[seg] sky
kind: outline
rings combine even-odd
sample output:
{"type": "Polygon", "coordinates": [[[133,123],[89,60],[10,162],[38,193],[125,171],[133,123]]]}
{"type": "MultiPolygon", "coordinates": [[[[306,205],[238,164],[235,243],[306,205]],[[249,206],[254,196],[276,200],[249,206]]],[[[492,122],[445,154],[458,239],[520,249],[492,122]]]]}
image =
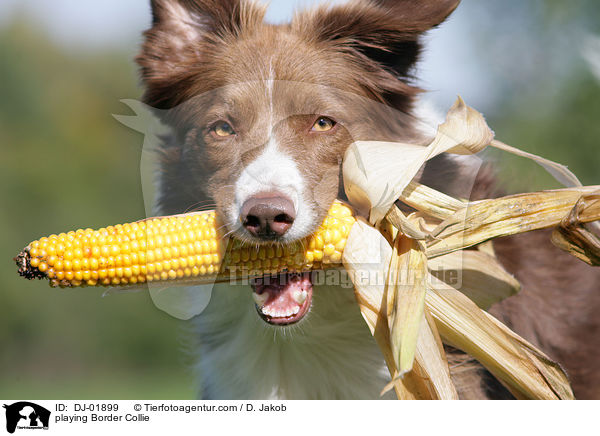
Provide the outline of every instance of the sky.
{"type": "MultiPolygon", "coordinates": [[[[92,1],[70,0],[0,0],[0,26],[23,14],[34,17],[37,23],[48,31],[51,38],[69,50],[83,50],[92,48],[117,46],[133,57],[141,40],[141,32],[150,25],[149,0],[112,0],[92,1]]],[[[429,97],[441,111],[445,111],[452,103],[458,93],[472,105],[482,110],[493,104],[488,91],[490,84],[486,82],[486,75],[481,74],[467,30],[463,24],[469,19],[466,1],[443,26],[429,33],[427,48],[422,62],[419,66],[417,75],[421,80],[421,86],[431,91],[429,97]]],[[[276,23],[289,20],[296,8],[306,7],[325,0],[273,0],[268,9],[267,20],[276,23]]],[[[346,0],[330,0],[329,3],[342,3],[346,0]]]]}
{"type": "MultiPolygon", "coordinates": [[[[32,14],[45,27],[49,30],[52,36],[62,43],[69,45],[96,45],[117,44],[122,41],[135,41],[143,29],[150,24],[150,13],[149,0],[112,0],[92,1],[70,0],[1,0],[0,5],[0,24],[20,12],[25,11],[32,14]]],[[[267,20],[274,23],[285,21],[290,19],[295,8],[301,8],[316,4],[320,0],[274,0],[269,6],[267,20]]],[[[328,0],[330,4],[343,3],[346,0],[328,0]]]]}

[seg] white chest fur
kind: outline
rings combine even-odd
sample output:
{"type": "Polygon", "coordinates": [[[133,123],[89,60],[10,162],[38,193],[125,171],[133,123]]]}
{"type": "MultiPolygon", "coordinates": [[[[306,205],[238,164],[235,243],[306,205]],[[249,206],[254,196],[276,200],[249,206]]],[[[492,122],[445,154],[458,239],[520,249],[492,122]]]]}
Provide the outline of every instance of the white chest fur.
{"type": "Polygon", "coordinates": [[[193,333],[199,344],[197,366],[202,397],[212,399],[376,399],[389,378],[382,356],[360,313],[351,288],[322,285],[315,286],[311,311],[299,324],[281,328],[269,325],[259,318],[254,306],[249,285],[227,285],[215,286],[209,307],[193,321],[193,333]]]}

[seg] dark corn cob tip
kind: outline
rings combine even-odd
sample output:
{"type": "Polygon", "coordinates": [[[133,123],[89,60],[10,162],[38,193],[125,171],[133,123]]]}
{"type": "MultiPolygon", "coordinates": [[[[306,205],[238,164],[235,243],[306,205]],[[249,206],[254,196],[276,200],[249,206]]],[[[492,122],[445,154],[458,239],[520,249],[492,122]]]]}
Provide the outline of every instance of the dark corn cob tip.
{"type": "Polygon", "coordinates": [[[30,280],[37,278],[40,279],[47,278],[47,275],[36,268],[33,268],[30,263],[31,257],[27,248],[26,248],[18,254],[13,260],[15,261],[18,268],[18,272],[20,276],[30,280]]]}

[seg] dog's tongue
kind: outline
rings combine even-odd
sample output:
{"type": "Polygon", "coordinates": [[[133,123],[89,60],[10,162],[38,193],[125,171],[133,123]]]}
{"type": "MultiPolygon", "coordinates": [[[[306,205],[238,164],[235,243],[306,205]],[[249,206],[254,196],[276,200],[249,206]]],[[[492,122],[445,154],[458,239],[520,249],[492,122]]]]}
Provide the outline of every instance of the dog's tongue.
{"type": "Polygon", "coordinates": [[[255,279],[250,283],[253,290],[253,296],[258,312],[266,322],[279,325],[291,324],[297,322],[305,316],[311,304],[313,288],[310,273],[287,273],[263,277],[255,279]]]}

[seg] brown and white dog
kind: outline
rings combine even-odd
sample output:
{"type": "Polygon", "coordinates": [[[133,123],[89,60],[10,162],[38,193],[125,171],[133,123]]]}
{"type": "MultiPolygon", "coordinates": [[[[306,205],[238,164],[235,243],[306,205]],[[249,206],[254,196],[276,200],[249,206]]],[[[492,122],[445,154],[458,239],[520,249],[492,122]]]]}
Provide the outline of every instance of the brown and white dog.
{"type": "MultiPolygon", "coordinates": [[[[276,26],[264,22],[265,7],[245,0],[153,0],[153,27],[147,31],[139,62],[146,88],[145,103],[167,112],[164,119],[174,132],[161,144],[160,212],[177,214],[199,204],[217,208],[232,236],[258,246],[266,242],[284,243],[304,238],[318,228],[334,198],[343,197],[339,163],[348,146],[356,140],[384,140],[423,141],[413,107],[419,91],[410,74],[421,50],[420,35],[444,21],[460,0],[356,0],[344,5],[325,6],[297,14],[290,24],[276,26]]],[[[283,275],[275,281],[256,280],[251,286],[218,285],[207,308],[193,323],[198,349],[198,367],[203,398],[338,399],[376,399],[389,378],[382,357],[361,316],[350,286],[313,283],[311,276],[283,275]]],[[[600,319],[600,274],[550,246],[547,233],[539,232],[498,241],[494,246],[502,262],[524,283],[522,293],[492,308],[493,314],[566,366],[578,398],[600,398],[600,319]]],[[[481,367],[459,351],[447,349],[461,398],[510,398],[510,394],[481,367]]],[[[470,175],[469,162],[440,157],[424,168],[423,177],[429,185],[452,194],[460,192],[470,175]]],[[[493,179],[488,171],[480,171],[471,197],[491,196],[493,179]]]]}

